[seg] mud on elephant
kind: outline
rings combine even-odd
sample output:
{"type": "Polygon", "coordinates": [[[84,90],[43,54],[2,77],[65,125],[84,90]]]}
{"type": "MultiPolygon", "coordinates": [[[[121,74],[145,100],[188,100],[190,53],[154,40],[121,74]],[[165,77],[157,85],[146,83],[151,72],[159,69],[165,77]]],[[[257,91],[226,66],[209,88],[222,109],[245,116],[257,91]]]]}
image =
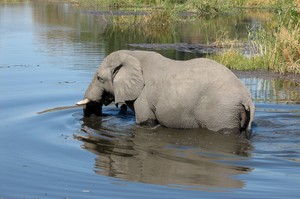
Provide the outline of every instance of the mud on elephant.
{"type": "Polygon", "coordinates": [[[98,107],[113,101],[116,103],[125,102],[135,113],[137,124],[158,123],[166,127],[177,128],[205,128],[214,131],[219,131],[242,132],[251,131],[251,124],[253,120],[255,108],[248,90],[238,78],[228,69],[224,66],[216,62],[209,59],[201,58],[184,61],[178,61],[167,58],[155,52],[143,51],[133,51],[121,50],[112,53],[106,57],[96,72],[85,94],[84,99],[76,104],[81,105],[86,104],[85,111],[87,116],[99,109],[98,107]]]}

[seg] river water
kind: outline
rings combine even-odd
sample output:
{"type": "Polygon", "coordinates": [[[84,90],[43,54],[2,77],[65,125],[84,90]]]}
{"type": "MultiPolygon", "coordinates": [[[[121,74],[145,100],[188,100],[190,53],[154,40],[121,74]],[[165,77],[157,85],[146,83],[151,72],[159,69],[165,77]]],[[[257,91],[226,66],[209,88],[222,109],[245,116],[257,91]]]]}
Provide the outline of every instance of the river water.
{"type": "MultiPolygon", "coordinates": [[[[282,76],[260,72],[236,73],[250,90],[256,106],[256,113],[253,126],[254,137],[250,139],[241,138],[237,136],[220,134],[203,130],[181,130],[159,127],[155,129],[146,129],[135,125],[133,112],[121,117],[116,106],[106,106],[103,111],[108,116],[96,118],[84,118],[81,108],[71,106],[81,99],[97,66],[110,52],[120,49],[135,49],[128,44],[149,43],[203,43],[213,40],[221,26],[230,32],[229,37],[247,38],[247,27],[260,24],[260,19],[251,15],[227,16],[201,22],[195,21],[177,25],[176,30],[154,31],[146,27],[127,26],[120,22],[113,25],[111,17],[98,12],[87,12],[66,4],[28,3],[0,3],[0,198],[236,198],[300,198],[300,101],[299,76],[282,76]]],[[[160,53],[175,59],[185,59],[202,56],[201,54],[166,50],[160,53]]]]}

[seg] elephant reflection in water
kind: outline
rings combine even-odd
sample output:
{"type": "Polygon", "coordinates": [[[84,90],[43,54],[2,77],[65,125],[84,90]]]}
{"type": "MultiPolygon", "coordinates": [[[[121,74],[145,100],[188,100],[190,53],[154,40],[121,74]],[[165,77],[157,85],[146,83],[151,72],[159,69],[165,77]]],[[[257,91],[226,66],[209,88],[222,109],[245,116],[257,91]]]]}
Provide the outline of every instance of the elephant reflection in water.
{"type": "Polygon", "coordinates": [[[235,179],[231,176],[247,173],[251,171],[249,168],[235,165],[235,161],[241,161],[248,158],[252,149],[251,143],[248,139],[235,135],[226,135],[205,130],[194,129],[184,130],[161,127],[154,129],[148,129],[134,124],[134,115],[132,120],[128,123],[128,117],[116,116],[108,119],[104,117],[87,118],[83,118],[82,130],[86,133],[77,136],[83,143],[83,147],[87,150],[98,155],[96,162],[97,174],[120,178],[125,180],[156,184],[167,185],[192,186],[192,188],[242,188],[244,185],[243,180],[235,179]],[[127,124],[122,128],[119,124],[127,124]]]}

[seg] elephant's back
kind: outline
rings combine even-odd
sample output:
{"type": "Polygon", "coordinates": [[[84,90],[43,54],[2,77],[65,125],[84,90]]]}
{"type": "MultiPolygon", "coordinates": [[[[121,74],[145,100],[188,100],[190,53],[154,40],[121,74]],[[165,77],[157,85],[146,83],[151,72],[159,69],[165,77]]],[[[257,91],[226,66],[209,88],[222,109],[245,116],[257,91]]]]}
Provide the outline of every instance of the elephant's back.
{"type": "Polygon", "coordinates": [[[160,69],[158,71],[156,70],[150,75],[151,79],[161,87],[165,87],[169,92],[176,93],[180,96],[181,93],[183,97],[189,94],[187,93],[193,92],[193,94],[198,93],[205,93],[210,90],[214,93],[215,96],[224,95],[230,95],[241,92],[243,90],[243,95],[248,92],[246,88],[233,72],[223,65],[219,63],[209,59],[203,58],[199,58],[186,61],[177,61],[171,60],[162,62],[160,69]],[[222,91],[220,90],[222,87],[222,91]]]}
{"type": "Polygon", "coordinates": [[[160,122],[166,126],[186,128],[204,127],[217,130],[220,125],[216,120],[227,124],[231,127],[236,126],[237,121],[231,119],[240,117],[237,115],[242,108],[242,102],[249,97],[249,93],[246,88],[238,78],[226,67],[212,60],[206,59],[194,59],[187,61],[176,61],[172,64],[168,64],[158,72],[153,83],[157,83],[153,92],[157,92],[158,96],[149,95],[150,102],[154,102],[155,114],[160,122]],[[164,71],[166,67],[168,70],[164,71]],[[169,115],[169,117],[164,116],[169,115]]]}
{"type": "Polygon", "coordinates": [[[193,59],[189,61],[192,64],[189,64],[191,68],[191,70],[196,70],[195,72],[199,78],[205,78],[211,85],[211,83],[219,85],[219,84],[222,85],[230,87],[240,89],[245,87],[242,83],[234,73],[229,69],[225,66],[217,62],[210,59],[204,58],[199,58],[197,59],[193,59]]]}
{"type": "Polygon", "coordinates": [[[205,58],[196,58],[198,59],[194,59],[186,61],[187,68],[193,69],[197,71],[198,75],[203,75],[212,74],[216,77],[218,77],[218,75],[223,76],[231,78],[236,76],[225,66],[213,60],[205,58]]]}
{"type": "Polygon", "coordinates": [[[177,78],[178,80],[194,82],[193,86],[201,85],[201,88],[205,87],[205,88],[213,86],[217,86],[218,87],[222,85],[224,86],[233,87],[243,88],[245,86],[241,82],[236,76],[233,72],[223,65],[210,59],[204,58],[199,58],[186,61],[176,61],[175,67],[171,66],[171,69],[167,71],[171,71],[169,75],[177,78]]]}

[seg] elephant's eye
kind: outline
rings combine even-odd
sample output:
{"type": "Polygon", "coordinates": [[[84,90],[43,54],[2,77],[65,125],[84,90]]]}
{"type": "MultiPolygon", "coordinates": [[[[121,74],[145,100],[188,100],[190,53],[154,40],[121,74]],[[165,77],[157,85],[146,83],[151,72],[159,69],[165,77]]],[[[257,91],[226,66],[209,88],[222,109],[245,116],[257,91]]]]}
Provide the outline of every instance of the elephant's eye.
{"type": "Polygon", "coordinates": [[[98,81],[103,82],[104,82],[104,79],[102,77],[98,76],[97,77],[98,81]]]}

